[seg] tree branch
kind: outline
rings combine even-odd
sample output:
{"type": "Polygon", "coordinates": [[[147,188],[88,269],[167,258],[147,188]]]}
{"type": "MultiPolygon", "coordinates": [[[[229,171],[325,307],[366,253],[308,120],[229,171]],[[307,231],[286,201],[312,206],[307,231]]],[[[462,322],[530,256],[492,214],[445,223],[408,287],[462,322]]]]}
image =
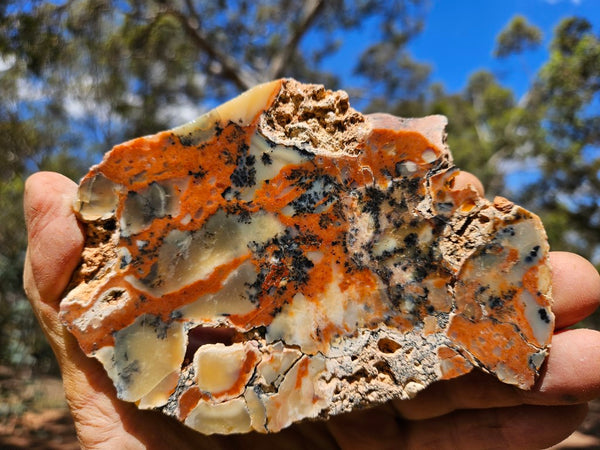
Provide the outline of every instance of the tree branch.
{"type": "Polygon", "coordinates": [[[189,14],[191,14],[196,21],[197,27],[200,27],[202,22],[200,14],[198,13],[192,0],[185,0],[185,3],[187,7],[189,14]]]}
{"type": "Polygon", "coordinates": [[[195,45],[200,49],[204,51],[208,56],[221,65],[223,75],[232,81],[241,90],[246,90],[257,84],[261,81],[259,77],[239,65],[235,59],[226,53],[223,53],[213,46],[209,39],[202,31],[196,23],[178,10],[168,9],[161,14],[165,15],[169,15],[178,20],[195,45]]]}
{"type": "Polygon", "coordinates": [[[282,77],[286,68],[291,62],[293,56],[302,38],[309,29],[325,4],[325,0],[309,0],[304,3],[301,19],[297,27],[281,50],[273,59],[268,71],[271,79],[274,79],[282,77]]]}

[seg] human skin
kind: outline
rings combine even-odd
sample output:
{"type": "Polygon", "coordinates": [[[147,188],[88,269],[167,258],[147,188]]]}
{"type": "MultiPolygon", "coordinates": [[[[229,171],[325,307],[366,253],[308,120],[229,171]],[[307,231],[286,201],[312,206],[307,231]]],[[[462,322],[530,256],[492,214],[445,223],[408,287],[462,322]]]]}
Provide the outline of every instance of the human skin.
{"type": "MultiPolygon", "coordinates": [[[[554,252],[550,256],[553,273],[553,290],[556,330],[549,355],[538,381],[532,390],[524,391],[499,382],[491,376],[476,372],[452,380],[435,383],[412,400],[390,402],[381,406],[334,417],[326,421],[302,422],[273,435],[250,434],[223,436],[203,436],[159,412],[139,410],[134,404],[118,400],[113,385],[99,362],[86,356],[58,318],[59,303],[79,260],[84,241],[82,229],[71,208],[78,186],[57,173],[41,172],[29,177],[25,187],[24,209],[29,241],[24,276],[24,287],[38,320],[54,351],[61,369],[66,396],[82,448],[160,449],[243,448],[362,448],[511,449],[544,448],[559,442],[575,430],[587,412],[586,402],[600,396],[600,332],[586,329],[566,329],[594,312],[600,302],[600,275],[589,262],[575,254],[554,252]]],[[[456,188],[469,183],[482,192],[480,181],[467,174],[461,174],[456,188]]]]}

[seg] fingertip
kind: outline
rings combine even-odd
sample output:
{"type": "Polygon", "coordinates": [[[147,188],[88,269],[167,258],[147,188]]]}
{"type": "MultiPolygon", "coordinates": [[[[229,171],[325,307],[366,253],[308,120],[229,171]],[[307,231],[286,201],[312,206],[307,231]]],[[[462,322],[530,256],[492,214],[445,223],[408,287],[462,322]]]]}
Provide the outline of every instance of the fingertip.
{"type": "Polygon", "coordinates": [[[41,171],[33,174],[28,177],[25,183],[25,193],[29,196],[41,193],[43,193],[46,188],[53,192],[65,191],[74,192],[77,188],[77,184],[67,177],[59,173],[46,171],[41,171]]]}
{"type": "Polygon", "coordinates": [[[548,448],[562,441],[575,431],[585,418],[589,408],[586,403],[579,404],[554,406],[544,406],[526,405],[519,407],[509,408],[499,411],[499,415],[505,416],[505,422],[503,435],[510,448],[520,449],[525,448],[548,448]]]}
{"type": "Polygon", "coordinates": [[[540,404],[552,405],[584,403],[600,396],[600,331],[585,329],[574,329],[559,333],[554,336],[545,368],[536,386],[530,393],[523,392],[525,400],[540,404]]]}
{"type": "MultiPolygon", "coordinates": [[[[46,215],[50,211],[58,206],[57,201],[67,198],[73,199],[78,186],[70,179],[58,173],[52,172],[37,172],[28,177],[25,183],[24,194],[24,214],[26,221],[27,228],[29,233],[37,233],[36,226],[39,220],[46,215]]],[[[60,208],[61,212],[64,212],[64,208],[60,208]]]]}
{"type": "Polygon", "coordinates": [[[553,310],[556,316],[556,328],[561,329],[572,325],[584,319],[593,313],[600,304],[600,275],[594,266],[584,258],[574,253],[562,252],[550,252],[550,262],[552,269],[552,289],[554,301],[553,310]]]}
{"type": "Polygon", "coordinates": [[[29,276],[25,279],[25,283],[35,283],[35,290],[29,285],[29,291],[39,293],[40,299],[47,303],[55,303],[67,284],[79,260],[83,245],[84,237],[82,229],[73,212],[72,205],[77,189],[77,185],[69,179],[59,174],[51,172],[39,172],[29,177],[25,184],[24,211],[28,233],[28,252],[29,276]]]}
{"type": "Polygon", "coordinates": [[[574,431],[585,417],[588,407],[584,404],[561,406],[537,406],[527,405],[499,408],[458,410],[446,415],[430,419],[412,422],[407,448],[504,448],[508,449],[537,448],[546,448],[563,440],[574,431]]]}

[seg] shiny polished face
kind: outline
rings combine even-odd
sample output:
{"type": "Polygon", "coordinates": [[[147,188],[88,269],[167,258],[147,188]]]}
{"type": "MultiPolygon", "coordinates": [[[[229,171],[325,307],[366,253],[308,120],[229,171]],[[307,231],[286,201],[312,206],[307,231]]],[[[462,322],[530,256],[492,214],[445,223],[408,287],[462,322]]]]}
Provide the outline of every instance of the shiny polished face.
{"type": "Polygon", "coordinates": [[[289,80],[278,80],[255,88],[184,126],[116,146],[81,182],[75,210],[87,227],[87,239],[81,265],[61,306],[61,318],[87,354],[100,360],[115,385],[118,397],[144,408],[157,408],[203,433],[275,432],[303,418],[321,418],[393,399],[409,399],[434,381],[458,377],[476,367],[520,388],[530,388],[546,355],[555,320],[550,309],[550,276],[545,233],[537,217],[501,197],[490,203],[471,189],[452,189],[457,170],[443,141],[446,118],[402,119],[386,115],[362,115],[349,107],[347,94],[289,80]]]}

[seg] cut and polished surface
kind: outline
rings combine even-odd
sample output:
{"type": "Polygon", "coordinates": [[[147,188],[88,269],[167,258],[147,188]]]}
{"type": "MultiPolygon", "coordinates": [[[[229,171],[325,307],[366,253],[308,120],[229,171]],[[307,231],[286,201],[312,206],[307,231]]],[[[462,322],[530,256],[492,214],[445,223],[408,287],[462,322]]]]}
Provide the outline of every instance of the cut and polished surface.
{"type": "Polygon", "coordinates": [[[473,189],[452,189],[457,172],[444,141],[445,117],[402,119],[386,115],[362,115],[349,106],[347,94],[289,80],[278,80],[255,88],[186,125],[116,146],[81,182],[75,210],[87,227],[87,239],[80,266],[61,306],[61,318],[87,354],[100,360],[115,385],[118,397],[144,408],[157,408],[203,433],[275,432],[303,418],[321,418],[393,399],[409,399],[435,381],[460,376],[476,367],[520,388],[530,388],[546,355],[553,329],[546,236],[538,217],[504,199],[485,200],[473,189]]]}

